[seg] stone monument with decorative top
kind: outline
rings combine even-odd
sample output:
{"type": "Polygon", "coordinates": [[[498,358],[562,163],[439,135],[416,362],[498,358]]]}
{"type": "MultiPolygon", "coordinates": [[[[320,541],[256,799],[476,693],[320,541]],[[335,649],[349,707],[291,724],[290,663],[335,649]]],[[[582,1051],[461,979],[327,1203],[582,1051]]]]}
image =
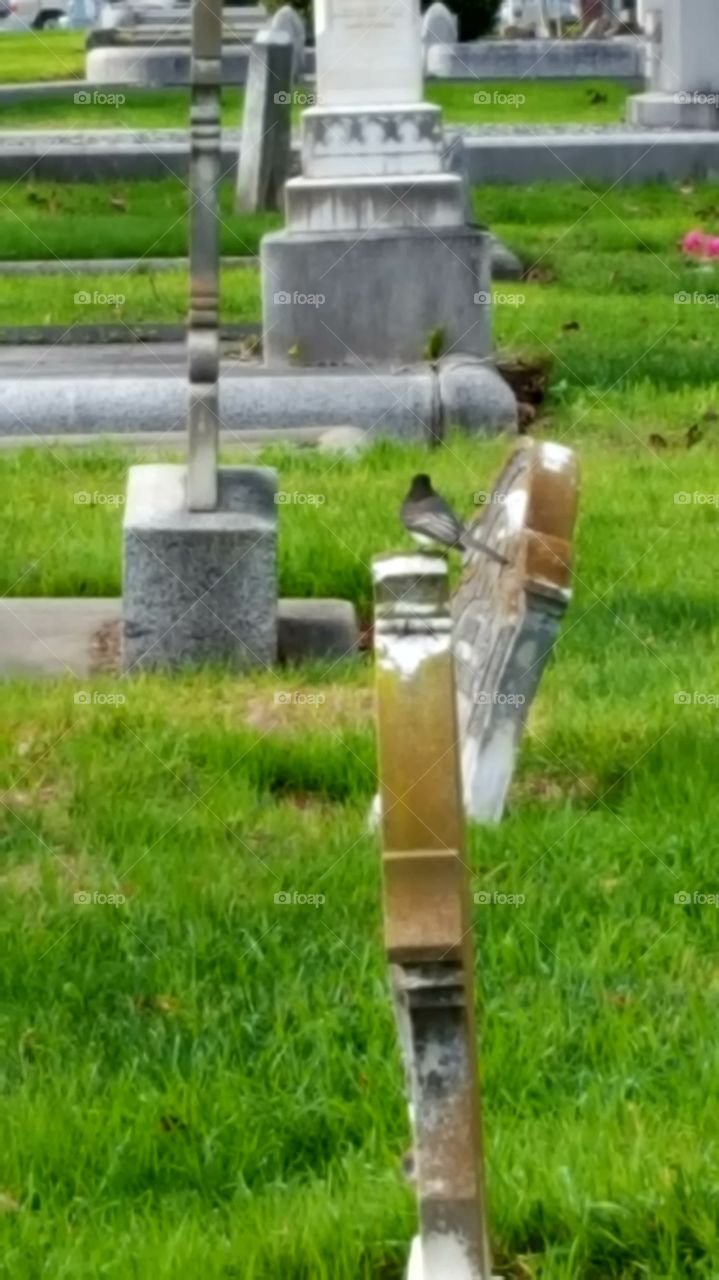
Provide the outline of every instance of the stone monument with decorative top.
{"type": "MultiPolygon", "coordinates": [[[[491,285],[489,235],[466,224],[462,178],[445,167],[446,146],[439,107],[423,102],[423,52],[419,0],[316,0],[317,99],[302,115],[301,175],[286,183],[286,229],[263,238],[261,253],[263,279],[265,357],[269,365],[372,365],[422,361],[429,352],[485,359],[491,352],[491,308],[485,304],[491,285]]],[[[483,375],[498,377],[492,366],[482,367],[483,375]]]]}

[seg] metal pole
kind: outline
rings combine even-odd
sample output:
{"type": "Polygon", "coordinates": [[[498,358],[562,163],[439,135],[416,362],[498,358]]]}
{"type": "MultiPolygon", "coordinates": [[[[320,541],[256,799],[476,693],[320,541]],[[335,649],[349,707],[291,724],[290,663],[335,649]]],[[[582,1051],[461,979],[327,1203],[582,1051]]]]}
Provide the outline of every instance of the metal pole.
{"type": "Polygon", "coordinates": [[[418,554],[380,557],[374,561],[378,721],[385,899],[385,936],[412,1099],[423,1280],[492,1280],[487,1226],[480,1103],[476,1061],[472,927],[468,873],[464,855],[464,831],[447,564],[442,556],[418,554]]]}
{"type": "Polygon", "coordinates": [[[190,183],[190,305],[188,335],[189,395],[187,497],[189,510],[214,510],[218,502],[219,370],[219,188],[221,157],[220,145],[221,137],[220,112],[222,41],[222,0],[192,0],[191,120],[190,183]]]}

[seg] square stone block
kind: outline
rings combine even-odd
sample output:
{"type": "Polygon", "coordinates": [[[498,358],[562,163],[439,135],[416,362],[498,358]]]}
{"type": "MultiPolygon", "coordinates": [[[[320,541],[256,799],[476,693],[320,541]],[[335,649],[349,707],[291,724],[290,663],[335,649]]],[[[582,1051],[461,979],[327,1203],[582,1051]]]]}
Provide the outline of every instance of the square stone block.
{"type": "Polygon", "coordinates": [[[426,360],[430,335],[442,334],[442,351],[483,357],[492,354],[491,323],[490,237],[474,228],[455,226],[358,232],[279,232],[264,236],[261,243],[264,349],[267,365],[388,365],[426,360]]]}
{"type": "Polygon", "coordinates": [[[239,670],[271,665],[277,658],[276,473],[272,468],[230,467],[219,469],[219,509],[207,513],[187,510],[185,466],[154,464],[130,468],[124,524],[123,665],[126,671],[156,668],[180,668],[218,661],[239,670]]]}

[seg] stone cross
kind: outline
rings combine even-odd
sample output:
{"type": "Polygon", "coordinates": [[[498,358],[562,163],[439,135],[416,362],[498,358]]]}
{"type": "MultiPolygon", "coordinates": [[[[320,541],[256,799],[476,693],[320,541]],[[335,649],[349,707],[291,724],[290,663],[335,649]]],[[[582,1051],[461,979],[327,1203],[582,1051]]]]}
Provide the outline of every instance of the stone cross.
{"type": "Polygon", "coordinates": [[[190,302],[188,343],[189,398],[187,492],[188,509],[195,511],[215,510],[218,499],[219,393],[219,277],[220,255],[219,218],[219,185],[221,170],[221,132],[220,101],[222,77],[222,0],[193,0],[192,18],[190,194],[190,302]]]}
{"type": "Polygon", "coordinates": [[[434,554],[402,554],[380,557],[374,560],[376,680],[383,852],[385,939],[412,1106],[421,1237],[413,1246],[411,1267],[425,1280],[492,1280],[487,1227],[481,1116],[476,1060],[472,925],[464,834],[446,558],[434,554]]]}

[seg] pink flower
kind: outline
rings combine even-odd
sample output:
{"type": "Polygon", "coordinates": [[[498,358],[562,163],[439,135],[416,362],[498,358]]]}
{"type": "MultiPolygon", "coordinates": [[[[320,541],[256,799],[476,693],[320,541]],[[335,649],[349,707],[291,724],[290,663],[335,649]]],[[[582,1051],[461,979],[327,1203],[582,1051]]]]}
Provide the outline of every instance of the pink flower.
{"type": "Polygon", "coordinates": [[[685,253],[703,255],[706,251],[707,238],[702,230],[695,229],[686,234],[682,243],[682,248],[685,253]]]}
{"type": "Polygon", "coordinates": [[[705,249],[705,253],[708,258],[719,258],[719,236],[711,236],[706,238],[705,249]]]}

